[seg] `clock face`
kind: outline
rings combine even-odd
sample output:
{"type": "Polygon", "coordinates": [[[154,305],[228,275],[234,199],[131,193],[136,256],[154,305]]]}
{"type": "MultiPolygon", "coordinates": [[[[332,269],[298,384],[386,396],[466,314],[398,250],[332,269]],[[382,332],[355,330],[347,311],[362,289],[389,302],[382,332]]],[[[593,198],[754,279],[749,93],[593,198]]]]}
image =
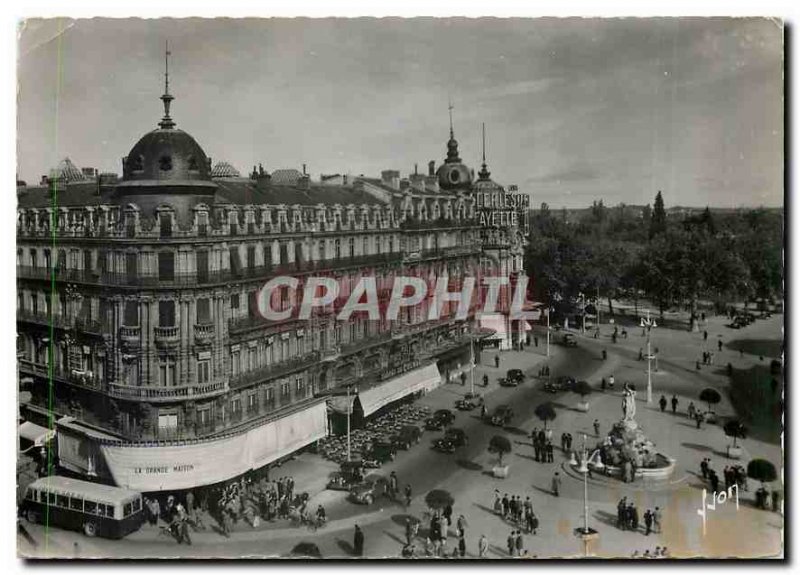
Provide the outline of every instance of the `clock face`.
{"type": "Polygon", "coordinates": [[[459,182],[460,178],[460,174],[458,170],[454,169],[449,172],[449,178],[450,182],[454,184],[459,182]]]}

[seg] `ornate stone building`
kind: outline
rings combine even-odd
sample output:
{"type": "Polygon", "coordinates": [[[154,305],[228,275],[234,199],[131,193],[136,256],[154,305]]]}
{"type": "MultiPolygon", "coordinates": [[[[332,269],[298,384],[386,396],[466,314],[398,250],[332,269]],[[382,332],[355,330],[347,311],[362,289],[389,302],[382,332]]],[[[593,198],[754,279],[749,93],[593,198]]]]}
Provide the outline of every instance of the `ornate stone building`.
{"type": "MultiPolygon", "coordinates": [[[[163,94],[164,115],[156,129],[144,135],[122,160],[122,177],[79,170],[67,160],[38,186],[18,188],[17,251],[17,317],[20,377],[33,399],[21,409],[26,418],[46,424],[51,417],[57,422],[59,463],[64,469],[145,491],[179,489],[218,482],[264,466],[310,444],[329,432],[329,417],[341,408],[340,396],[345,386],[358,386],[365,416],[401,396],[430,389],[468,367],[476,322],[473,307],[467,320],[457,321],[451,314],[437,321],[427,321],[428,299],[393,322],[356,315],[346,324],[334,318],[360,276],[375,276],[381,302],[386,304],[396,275],[417,275],[432,283],[446,274],[456,285],[467,274],[481,275],[481,233],[473,200],[471,171],[461,163],[452,130],[445,163],[437,170],[431,161],[427,175],[384,171],[380,179],[336,177],[318,183],[303,171],[283,170],[270,174],[259,165],[245,178],[225,161],[213,166],[202,147],[170,118],[171,94],[163,94]],[[316,274],[335,277],[343,288],[338,300],[306,321],[267,322],[256,310],[256,294],[268,278],[288,274],[301,280],[316,274]]],[[[275,308],[296,308],[297,294],[286,289],[271,294],[275,308]]]]}

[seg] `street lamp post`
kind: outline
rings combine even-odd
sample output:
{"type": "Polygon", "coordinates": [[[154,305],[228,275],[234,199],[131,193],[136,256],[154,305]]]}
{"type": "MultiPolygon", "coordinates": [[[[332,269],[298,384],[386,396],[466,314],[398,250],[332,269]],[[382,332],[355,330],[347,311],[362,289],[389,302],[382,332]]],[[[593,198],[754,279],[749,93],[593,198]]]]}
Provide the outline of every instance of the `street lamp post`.
{"type": "MultiPolygon", "coordinates": [[[[347,403],[348,407],[347,414],[347,461],[350,462],[351,460],[351,424],[352,404],[350,400],[350,391],[351,385],[346,385],[347,393],[347,403]]],[[[354,393],[357,397],[357,388],[354,393]]]]}
{"type": "Polygon", "coordinates": [[[584,492],[584,517],[583,526],[575,529],[576,535],[583,541],[585,558],[589,556],[589,542],[598,538],[599,535],[597,531],[589,527],[588,492],[588,475],[589,471],[588,462],[588,453],[586,447],[586,434],[583,434],[583,439],[582,456],[577,471],[583,474],[584,492]]]}
{"type": "Polygon", "coordinates": [[[470,335],[470,342],[471,364],[471,372],[470,376],[471,390],[471,396],[474,396],[474,379],[476,363],[475,364],[474,342],[474,338],[470,335]]]}
{"type": "Polygon", "coordinates": [[[549,360],[550,354],[550,317],[551,309],[549,305],[546,311],[547,319],[547,331],[546,335],[547,339],[546,348],[546,355],[549,360]]]}
{"type": "Polygon", "coordinates": [[[652,376],[651,363],[652,359],[651,348],[651,329],[657,327],[655,319],[651,319],[649,309],[646,312],[646,318],[640,318],[640,326],[646,330],[647,338],[647,360],[648,364],[647,373],[647,404],[652,403],[653,398],[652,389],[652,376]]]}

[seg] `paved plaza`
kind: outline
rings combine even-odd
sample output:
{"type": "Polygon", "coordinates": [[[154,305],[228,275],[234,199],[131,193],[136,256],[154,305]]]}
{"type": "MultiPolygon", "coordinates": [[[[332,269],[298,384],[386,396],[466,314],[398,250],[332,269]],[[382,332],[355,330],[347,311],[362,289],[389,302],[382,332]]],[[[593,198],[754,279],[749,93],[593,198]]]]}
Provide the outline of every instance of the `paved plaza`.
{"type": "MultiPolygon", "coordinates": [[[[737,331],[725,327],[725,317],[712,317],[695,333],[663,326],[653,331],[653,345],[659,348],[659,370],[653,374],[654,403],[646,404],[647,362],[638,360],[638,350],[646,344],[640,328],[627,327],[628,337],[611,343],[611,326],[604,324],[599,339],[578,333],[579,347],[570,349],[553,343],[549,361],[545,355],[545,337],[537,325],[539,346],[501,354],[501,369],[493,368],[495,351],[485,350],[475,374],[476,386],[487,373],[492,384],[484,392],[488,409],[505,402],[515,407],[513,423],[502,431],[481,422],[476,412],[458,412],[455,425],[466,430],[470,444],[450,456],[429,449],[430,441],[441,434],[426,431],[420,444],[377,471],[382,476],[396,470],[402,486],[412,483],[413,499],[410,508],[382,498],[367,507],[346,502],[344,493],[325,490],[325,480],[337,465],[307,452],[273,471],[271,478],[293,475],[299,490],[311,493],[310,510],[322,502],[328,511],[329,523],[321,530],[290,526],[286,519],[254,528],[240,522],[228,540],[212,529],[192,534],[193,545],[179,545],[149,525],[120,541],[88,539],[79,534],[53,529],[45,536],[43,526],[23,523],[36,545],[20,537],[20,552],[62,556],[172,556],[215,557],[284,556],[301,540],[316,543],[324,557],[351,557],[354,524],[359,523],[365,534],[365,555],[372,557],[398,557],[405,541],[404,528],[408,516],[423,520],[422,536],[426,530],[424,494],[435,488],[448,490],[455,498],[454,515],[466,517],[467,557],[477,557],[479,536],[489,537],[489,558],[507,558],[505,539],[515,527],[493,512],[494,491],[531,498],[540,526],[537,535],[524,535],[524,545],[530,555],[541,558],[583,556],[583,545],[572,533],[583,521],[583,482],[557,447],[560,433],[571,432],[579,449],[585,433],[588,446],[596,444],[622,416],[620,387],[625,380],[637,386],[636,421],[662,452],[676,459],[676,470],[667,484],[626,483],[596,475],[588,481],[589,525],[599,531],[599,538],[590,544],[589,554],[604,557],[626,557],[665,545],[672,557],[713,556],[779,556],[783,516],[753,507],[755,484],[751,479],[749,492],[742,492],[738,508],[729,502],[707,512],[705,535],[699,514],[703,486],[699,462],[709,456],[718,474],[730,463],[724,451],[730,442],[719,425],[705,425],[699,431],[685,413],[690,400],[702,407],[697,395],[704,386],[720,389],[724,400],[714,408],[723,420],[734,413],[727,397],[728,378],[721,367],[730,362],[736,369],[771,360],[739,351],[735,340],[781,340],[782,314],[737,331]],[[554,463],[536,463],[528,435],[533,427],[542,427],[532,412],[538,403],[550,400],[556,405],[557,417],[552,424],[556,453],[554,463]],[[659,506],[663,514],[661,533],[621,531],[615,527],[617,501],[625,495],[642,512],[659,506]],[[551,377],[570,375],[588,381],[594,389],[587,414],[574,408],[580,398],[572,393],[547,394],[537,374],[545,362],[551,367],[551,377]],[[486,451],[490,438],[500,432],[512,439],[509,478],[497,479],[490,473],[496,457],[486,451]],[[704,349],[703,330],[716,351],[719,337],[724,349],[715,356],[715,365],[697,370],[695,362],[704,349]],[[496,379],[511,367],[525,370],[527,381],[518,388],[499,387],[496,379]],[[662,394],[679,397],[677,413],[661,412],[657,402],[662,394]],[[557,470],[564,479],[558,499],[551,494],[550,481],[557,470]],[[614,374],[617,389],[600,392],[600,380],[614,374]],[[600,421],[600,437],[594,434],[593,420],[600,421]]],[[[761,456],[781,468],[781,444],[748,437],[740,442],[744,449],[743,462],[761,456]]],[[[453,402],[470,388],[469,378],[465,387],[457,383],[442,386],[419,401],[434,408],[452,408],[453,402]]],[[[449,551],[457,540],[452,527],[449,551]]],[[[421,550],[424,538],[415,542],[421,550]]]]}

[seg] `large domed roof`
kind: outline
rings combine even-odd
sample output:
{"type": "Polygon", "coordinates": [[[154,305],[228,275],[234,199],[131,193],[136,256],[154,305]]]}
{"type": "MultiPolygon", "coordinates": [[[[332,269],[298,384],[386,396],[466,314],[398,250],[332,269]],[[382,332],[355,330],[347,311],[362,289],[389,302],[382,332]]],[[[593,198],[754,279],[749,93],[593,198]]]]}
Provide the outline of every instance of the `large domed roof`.
{"type": "Polygon", "coordinates": [[[182,130],[174,128],[159,128],[144,135],[133,147],[123,163],[123,182],[141,182],[148,181],[166,184],[173,182],[184,182],[211,181],[210,162],[202,148],[192,136],[182,130]]]}

